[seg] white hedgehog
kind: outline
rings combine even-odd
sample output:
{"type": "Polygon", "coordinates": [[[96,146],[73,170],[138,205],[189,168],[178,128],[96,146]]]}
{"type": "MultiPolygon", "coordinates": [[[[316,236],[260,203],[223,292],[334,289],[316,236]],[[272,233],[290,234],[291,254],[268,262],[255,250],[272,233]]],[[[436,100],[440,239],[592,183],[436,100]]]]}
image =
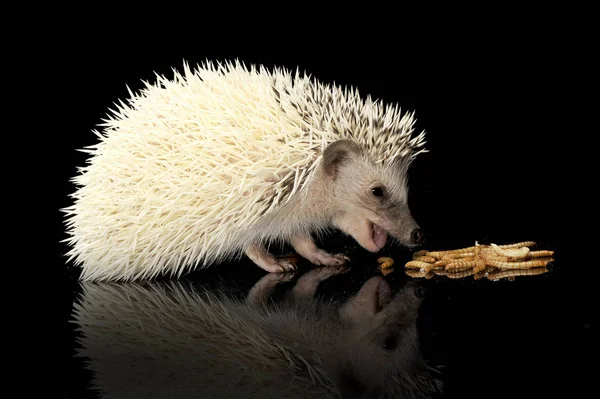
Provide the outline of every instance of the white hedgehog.
{"type": "Polygon", "coordinates": [[[408,247],[422,242],[422,234],[407,205],[407,171],[412,160],[424,150],[424,131],[414,137],[414,113],[402,113],[399,107],[361,98],[358,91],[322,83],[308,76],[278,68],[249,67],[237,61],[223,64],[207,62],[192,70],[186,62],[182,74],[174,70],[173,80],[157,75],[157,81],[123,103],[103,122],[98,144],[84,149],[91,157],[73,181],[78,187],[72,195],[73,205],[65,208],[70,260],[82,266],[81,280],[134,280],[164,275],[179,276],[186,271],[246,255],[267,272],[291,271],[296,267],[287,260],[275,258],[267,249],[269,244],[287,242],[303,257],[317,265],[336,265],[348,260],[344,255],[327,253],[315,245],[312,236],[336,228],[351,236],[367,251],[377,252],[385,245],[388,233],[408,247]]]}

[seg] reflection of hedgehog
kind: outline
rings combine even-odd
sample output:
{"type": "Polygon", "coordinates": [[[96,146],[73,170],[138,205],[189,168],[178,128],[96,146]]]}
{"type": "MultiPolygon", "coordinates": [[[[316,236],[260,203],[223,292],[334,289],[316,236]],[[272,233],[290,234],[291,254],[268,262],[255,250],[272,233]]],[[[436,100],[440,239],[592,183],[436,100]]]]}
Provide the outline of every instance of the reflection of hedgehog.
{"type": "Polygon", "coordinates": [[[183,75],[175,71],[173,81],[159,76],[156,85],[149,84],[107,119],[99,143],[86,150],[93,156],[73,180],[78,187],[73,196],[74,204],[66,209],[68,242],[72,247],[68,255],[83,267],[82,279],[125,280],[148,278],[163,274],[178,275],[195,267],[233,258],[244,253],[259,266],[270,272],[291,270],[293,265],[270,254],[264,246],[276,242],[289,242],[301,256],[316,264],[330,265],[344,263],[345,256],[329,254],[315,246],[311,235],[335,227],[352,236],[367,250],[375,252],[385,245],[388,232],[402,243],[409,246],[422,241],[421,233],[407,206],[407,169],[416,155],[424,151],[424,133],[412,137],[414,121],[412,113],[402,114],[398,107],[360,98],[357,91],[321,83],[307,76],[281,69],[249,68],[240,63],[220,65],[208,63],[192,71],[186,64],[183,75]]]}
{"type": "Polygon", "coordinates": [[[152,282],[144,284],[83,283],[84,295],[75,306],[74,317],[80,334],[78,355],[86,358],[86,367],[93,372],[94,386],[103,397],[120,398],[336,398],[426,398],[441,390],[441,383],[420,352],[416,322],[420,303],[413,289],[407,287],[393,297],[389,286],[380,275],[369,279],[354,296],[343,302],[316,299],[313,295],[321,279],[335,267],[313,269],[299,279],[286,300],[274,304],[270,301],[273,284],[280,276],[268,273],[252,290],[247,301],[230,298],[206,289],[199,291],[179,282],[152,282]]]}

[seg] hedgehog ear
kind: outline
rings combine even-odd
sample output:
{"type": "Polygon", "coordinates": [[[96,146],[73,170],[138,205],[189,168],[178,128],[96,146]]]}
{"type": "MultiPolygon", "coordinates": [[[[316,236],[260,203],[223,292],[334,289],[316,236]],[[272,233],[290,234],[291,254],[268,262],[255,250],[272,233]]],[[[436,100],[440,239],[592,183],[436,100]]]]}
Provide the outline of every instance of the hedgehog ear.
{"type": "Polygon", "coordinates": [[[326,174],[335,179],[338,169],[341,164],[349,159],[352,155],[356,155],[360,153],[360,148],[356,142],[348,139],[343,139],[332,143],[325,150],[323,154],[323,166],[326,174]]]}

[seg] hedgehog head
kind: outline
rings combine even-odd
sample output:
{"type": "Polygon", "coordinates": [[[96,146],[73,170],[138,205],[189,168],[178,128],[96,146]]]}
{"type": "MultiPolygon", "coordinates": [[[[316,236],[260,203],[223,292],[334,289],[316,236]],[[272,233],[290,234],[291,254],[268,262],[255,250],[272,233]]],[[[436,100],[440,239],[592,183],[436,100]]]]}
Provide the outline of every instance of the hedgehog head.
{"type": "Polygon", "coordinates": [[[407,201],[407,173],[409,160],[402,158],[390,163],[379,163],[373,160],[372,155],[353,140],[343,139],[330,144],[324,152],[322,161],[323,173],[329,187],[329,191],[333,223],[345,233],[350,235],[365,249],[374,252],[379,251],[387,242],[388,233],[406,246],[413,247],[422,243],[423,238],[421,230],[411,215],[407,201]]]}

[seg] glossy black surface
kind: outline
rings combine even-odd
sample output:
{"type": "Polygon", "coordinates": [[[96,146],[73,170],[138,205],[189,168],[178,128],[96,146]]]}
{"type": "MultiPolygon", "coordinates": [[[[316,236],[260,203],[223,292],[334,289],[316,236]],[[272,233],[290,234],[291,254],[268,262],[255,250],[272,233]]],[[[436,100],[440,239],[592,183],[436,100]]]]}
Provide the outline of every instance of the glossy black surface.
{"type": "MultiPolygon", "coordinates": [[[[395,295],[416,282],[418,296],[423,298],[415,319],[419,352],[428,365],[437,369],[444,397],[538,397],[563,390],[571,397],[585,397],[592,370],[584,365],[596,326],[592,321],[594,280],[585,277],[587,268],[593,266],[582,257],[580,238],[570,221],[578,219],[578,207],[571,207],[570,175],[565,172],[565,152],[571,151],[563,134],[570,121],[562,112],[565,99],[560,91],[565,78],[546,47],[492,45],[488,48],[442,46],[443,51],[423,50],[406,62],[384,57],[359,57],[309,54],[277,55],[267,49],[218,49],[204,52],[191,48],[163,47],[164,51],[150,51],[142,47],[100,56],[100,43],[91,42],[92,50],[76,53],[79,67],[65,75],[58,86],[71,100],[70,117],[64,124],[65,133],[55,138],[60,146],[54,206],[55,243],[64,238],[61,215],[55,210],[70,204],[66,194],[73,190],[68,180],[86,158],[75,150],[94,143],[92,131],[114,101],[127,95],[126,84],[134,90],[142,87],[140,79],[153,79],[153,71],[168,74],[171,67],[180,67],[182,57],[196,63],[208,57],[222,59],[238,57],[248,62],[303,68],[322,80],[355,85],[360,91],[416,111],[418,129],[426,129],[429,152],[417,159],[410,171],[410,202],[414,217],[424,230],[427,249],[454,249],[479,243],[507,243],[528,240],[536,241],[540,249],[555,250],[555,260],[546,274],[499,281],[448,278],[414,279],[406,275],[402,266],[413,252],[389,245],[376,255],[357,247],[353,240],[335,232],[321,243],[326,250],[341,250],[353,259],[346,273],[327,278],[318,285],[314,301],[348,301],[371,277],[379,275],[377,257],[390,255],[396,260],[396,270],[385,278],[395,295]],[[557,78],[549,85],[549,74],[557,78]]],[[[149,388],[160,397],[176,397],[175,392],[190,389],[183,397],[209,397],[208,390],[227,380],[225,376],[208,387],[201,384],[208,372],[198,355],[198,331],[205,328],[205,319],[186,310],[198,306],[199,296],[208,291],[243,301],[266,273],[244,260],[238,265],[225,265],[189,274],[178,283],[162,280],[139,286],[77,283],[78,270],[65,263],[63,244],[56,244],[53,268],[59,298],[53,316],[61,325],[57,347],[60,367],[59,388],[69,398],[104,397],[145,398],[149,388]]],[[[297,275],[273,288],[272,300],[278,304],[312,266],[302,261],[297,275]]],[[[365,392],[373,383],[377,392],[376,372],[367,379],[342,378],[346,391],[365,392]]],[[[224,351],[235,351],[230,337],[222,343],[224,351]]],[[[408,361],[397,368],[408,369],[415,364],[408,361]]],[[[367,357],[361,356],[362,366],[370,364],[367,357]]]]}

